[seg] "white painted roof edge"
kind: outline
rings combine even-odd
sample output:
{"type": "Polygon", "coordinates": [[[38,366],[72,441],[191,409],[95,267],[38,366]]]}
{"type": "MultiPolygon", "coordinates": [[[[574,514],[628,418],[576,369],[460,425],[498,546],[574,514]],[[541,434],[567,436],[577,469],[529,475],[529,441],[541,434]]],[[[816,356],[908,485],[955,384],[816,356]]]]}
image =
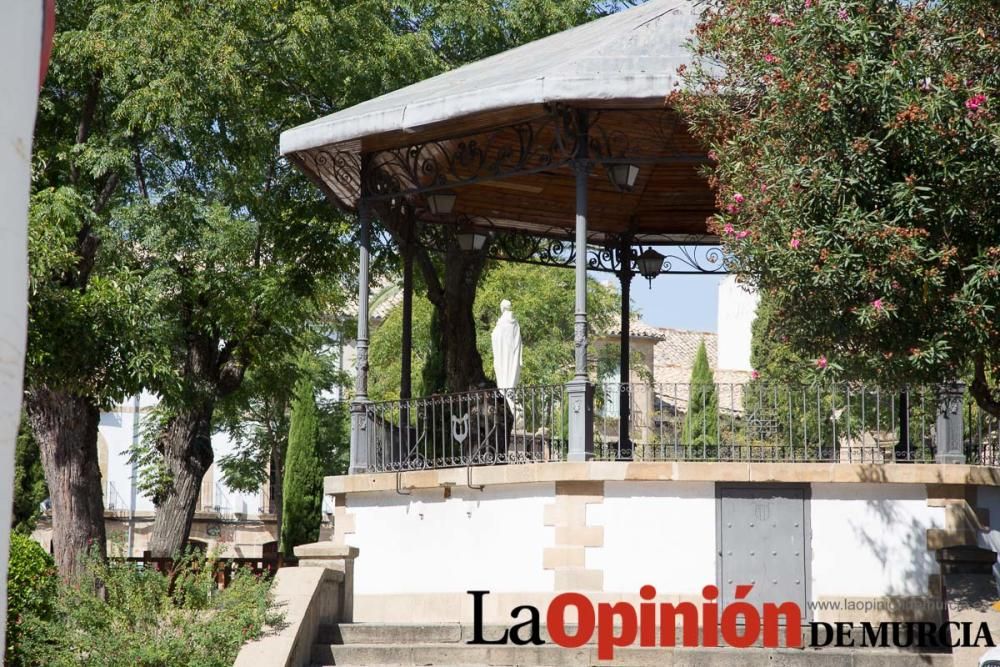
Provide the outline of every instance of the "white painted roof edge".
{"type": "Polygon", "coordinates": [[[658,100],[664,99],[665,95],[649,96],[650,89],[670,90],[677,77],[670,74],[601,81],[601,86],[592,78],[539,79],[467,93],[341,119],[325,124],[310,124],[282,132],[280,136],[280,151],[282,155],[387,132],[413,129],[450,119],[498,109],[566,101],[601,101],[617,99],[658,100]]]}
{"type": "Polygon", "coordinates": [[[641,29],[668,15],[680,16],[695,5],[692,0],[650,0],[644,4],[576,27],[436,76],[281,133],[280,152],[284,155],[388,132],[413,130],[434,123],[497,109],[565,101],[601,101],[613,99],[647,100],[664,99],[677,79],[672,67],[665,67],[666,61],[678,65],[687,59],[682,45],[693,25],[689,16],[662,28],[653,47],[648,42],[629,54],[634,65],[646,59],[657,64],[652,74],[641,65],[623,72],[610,64],[621,55],[602,53],[606,48],[613,50],[641,29]],[[497,80],[491,67],[515,70],[506,82],[497,80]],[[575,70],[576,66],[589,61],[592,74],[575,70]],[[531,66],[538,59],[551,58],[551,65],[531,66]],[[525,66],[527,77],[517,78],[517,66],[525,66]],[[594,68],[594,63],[607,62],[609,69],[594,68]]]}

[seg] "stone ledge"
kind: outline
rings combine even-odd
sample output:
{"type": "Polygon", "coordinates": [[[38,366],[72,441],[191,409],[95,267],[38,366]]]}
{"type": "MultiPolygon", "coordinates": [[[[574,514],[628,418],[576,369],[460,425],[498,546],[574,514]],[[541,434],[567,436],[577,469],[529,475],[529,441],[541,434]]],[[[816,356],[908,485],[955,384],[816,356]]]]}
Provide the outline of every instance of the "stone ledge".
{"type": "MultiPolygon", "coordinates": [[[[1000,486],[1000,468],[966,465],[911,464],[679,462],[562,462],[473,467],[472,483],[477,486],[564,482],[647,481],[811,483],[884,483],[971,486],[1000,486]]],[[[335,476],[325,478],[325,494],[333,494],[396,491],[398,482],[403,491],[466,487],[469,473],[465,467],[399,473],[384,473],[335,476]]]]}
{"type": "Polygon", "coordinates": [[[299,667],[308,663],[320,627],[337,622],[342,614],[340,589],[343,585],[343,574],[328,569],[291,567],[279,569],[272,587],[272,593],[278,613],[283,614],[283,620],[277,627],[267,628],[262,637],[243,646],[235,659],[234,667],[255,667],[259,665],[272,665],[280,667],[299,667]]]}

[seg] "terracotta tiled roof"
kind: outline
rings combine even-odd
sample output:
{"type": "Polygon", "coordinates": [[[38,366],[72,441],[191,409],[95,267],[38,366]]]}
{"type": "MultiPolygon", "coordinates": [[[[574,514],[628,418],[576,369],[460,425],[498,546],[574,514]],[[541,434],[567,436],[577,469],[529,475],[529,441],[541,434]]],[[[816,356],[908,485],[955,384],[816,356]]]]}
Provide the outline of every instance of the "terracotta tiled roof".
{"type": "MultiPolygon", "coordinates": [[[[641,319],[634,318],[630,320],[629,328],[630,338],[643,338],[659,340],[664,340],[663,330],[643,322],[641,319]]],[[[620,339],[621,335],[621,316],[616,316],[607,328],[599,334],[603,337],[620,339]]]]}
{"type": "Polygon", "coordinates": [[[742,413],[742,384],[750,381],[750,372],[717,368],[718,338],[716,333],[660,328],[662,339],[654,347],[654,379],[659,400],[682,411],[686,409],[689,397],[689,384],[694,360],[700,344],[704,341],[709,362],[715,381],[718,385],[718,395],[720,411],[742,413]]]}

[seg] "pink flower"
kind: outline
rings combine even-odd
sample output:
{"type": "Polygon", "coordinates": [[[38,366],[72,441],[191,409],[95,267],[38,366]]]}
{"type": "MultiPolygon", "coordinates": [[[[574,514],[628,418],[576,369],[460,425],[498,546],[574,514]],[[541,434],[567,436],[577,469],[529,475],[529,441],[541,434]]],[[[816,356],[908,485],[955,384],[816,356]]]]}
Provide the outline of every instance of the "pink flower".
{"type": "Polygon", "coordinates": [[[734,204],[730,204],[726,206],[726,212],[730,214],[734,214],[738,213],[739,209],[740,208],[736,205],[734,204]]]}
{"type": "Polygon", "coordinates": [[[799,249],[799,248],[801,244],[801,240],[798,238],[792,238],[790,241],[790,247],[795,250],[799,249]]]}
{"type": "Polygon", "coordinates": [[[727,235],[733,235],[735,230],[734,231],[734,227],[731,223],[727,223],[723,228],[723,232],[727,235]]]}
{"type": "Polygon", "coordinates": [[[752,380],[756,380],[760,378],[760,373],[756,370],[752,370],[751,374],[751,378],[752,380]]]}
{"type": "Polygon", "coordinates": [[[733,197],[733,200],[738,204],[742,204],[745,200],[745,196],[740,193],[735,193],[733,197]]]}
{"type": "Polygon", "coordinates": [[[769,64],[773,64],[777,62],[777,57],[771,53],[766,53],[763,58],[764,61],[769,64]]]}
{"type": "Polygon", "coordinates": [[[849,13],[845,8],[841,7],[837,12],[838,19],[846,21],[849,17],[849,13]]]}
{"type": "Polygon", "coordinates": [[[709,150],[707,154],[708,159],[712,161],[718,161],[718,154],[713,150],[709,150]]]}
{"type": "Polygon", "coordinates": [[[816,361],[816,366],[822,370],[827,368],[828,363],[826,357],[821,355],[816,361]]]}
{"type": "Polygon", "coordinates": [[[762,193],[766,193],[768,188],[768,186],[765,182],[760,185],[760,192],[762,193]]]}
{"type": "Polygon", "coordinates": [[[965,103],[966,108],[971,111],[976,111],[987,102],[987,96],[983,94],[977,94],[967,100],[965,103]]]}
{"type": "Polygon", "coordinates": [[[881,311],[884,310],[884,306],[882,298],[878,298],[874,300],[873,299],[872,304],[873,308],[877,311],[881,311]]]}
{"type": "Polygon", "coordinates": [[[743,239],[747,238],[750,234],[749,230],[741,230],[741,231],[737,233],[736,238],[739,239],[743,239]]]}
{"type": "Polygon", "coordinates": [[[812,8],[813,4],[814,4],[813,0],[805,0],[805,8],[807,9],[812,8]]]}
{"type": "Polygon", "coordinates": [[[769,17],[769,24],[776,26],[781,26],[784,22],[780,14],[772,13],[769,17]]]}

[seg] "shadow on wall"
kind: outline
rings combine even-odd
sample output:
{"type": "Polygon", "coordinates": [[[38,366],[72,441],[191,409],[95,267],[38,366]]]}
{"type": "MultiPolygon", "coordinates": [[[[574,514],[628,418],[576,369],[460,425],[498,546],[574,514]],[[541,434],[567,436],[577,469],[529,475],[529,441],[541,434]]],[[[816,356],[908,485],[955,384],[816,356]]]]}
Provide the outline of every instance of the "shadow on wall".
{"type": "Polygon", "coordinates": [[[871,561],[877,562],[881,566],[880,581],[884,582],[883,596],[923,596],[935,594],[929,583],[929,576],[938,574],[939,570],[934,553],[927,548],[927,529],[944,527],[944,509],[928,507],[925,487],[921,485],[904,485],[886,484],[881,468],[873,466],[869,472],[862,471],[862,483],[851,489],[853,497],[864,500],[860,516],[849,517],[848,521],[859,543],[867,549],[871,561]]]}

